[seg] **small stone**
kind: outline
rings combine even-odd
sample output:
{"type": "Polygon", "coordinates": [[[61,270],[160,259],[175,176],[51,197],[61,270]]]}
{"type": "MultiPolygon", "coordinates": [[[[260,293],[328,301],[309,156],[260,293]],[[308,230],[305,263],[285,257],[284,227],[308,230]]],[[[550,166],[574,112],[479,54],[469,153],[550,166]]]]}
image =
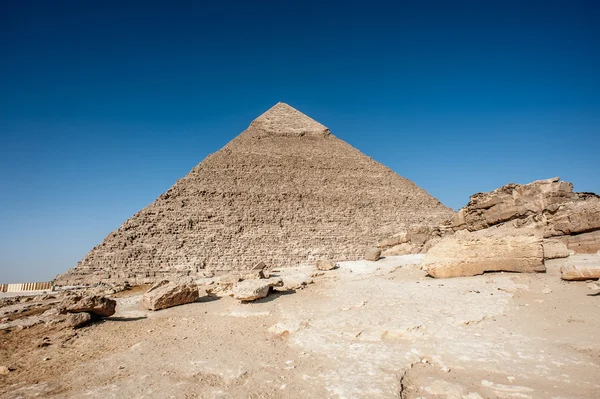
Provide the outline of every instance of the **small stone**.
{"type": "Polygon", "coordinates": [[[594,283],[589,283],[585,286],[588,288],[592,290],[600,290],[600,286],[598,284],[594,283]]]}
{"type": "Polygon", "coordinates": [[[509,382],[512,382],[510,383],[514,382],[515,378],[514,376],[508,376],[507,378],[509,382]]]}
{"type": "Polygon", "coordinates": [[[11,371],[7,366],[0,366],[0,375],[8,375],[11,371]]]}
{"type": "Polygon", "coordinates": [[[549,288],[547,287],[543,289],[542,293],[544,294],[548,294],[552,293],[552,290],[549,288]]]}
{"type": "Polygon", "coordinates": [[[271,287],[279,287],[283,286],[283,280],[280,278],[270,278],[272,279],[260,280],[245,280],[237,283],[233,289],[232,294],[234,298],[244,302],[253,301],[267,296],[271,287]]]}
{"type": "Polygon", "coordinates": [[[370,261],[378,261],[380,258],[381,254],[381,250],[378,248],[369,248],[365,253],[365,260],[370,261]]]}
{"type": "Polygon", "coordinates": [[[43,357],[43,361],[48,361],[51,359],[49,357],[45,357],[44,359],[43,357]]]}
{"type": "Polygon", "coordinates": [[[119,370],[121,370],[125,369],[125,366],[121,365],[117,368],[119,368],[119,370]]]}
{"type": "Polygon", "coordinates": [[[89,323],[92,319],[92,314],[85,312],[77,313],[68,314],[65,320],[67,326],[73,328],[78,328],[84,326],[89,323]]]}
{"type": "Polygon", "coordinates": [[[337,265],[333,262],[325,260],[317,260],[316,265],[317,269],[321,270],[322,271],[328,271],[337,268],[337,265]]]}
{"type": "Polygon", "coordinates": [[[450,372],[452,370],[449,367],[445,366],[441,368],[442,371],[446,373],[450,372]]]}

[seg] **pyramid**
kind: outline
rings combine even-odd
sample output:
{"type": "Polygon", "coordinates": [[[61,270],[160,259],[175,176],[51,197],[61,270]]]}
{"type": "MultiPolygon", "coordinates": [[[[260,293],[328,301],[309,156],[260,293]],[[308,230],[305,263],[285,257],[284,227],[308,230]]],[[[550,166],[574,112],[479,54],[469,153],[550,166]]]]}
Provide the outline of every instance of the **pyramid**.
{"type": "Polygon", "coordinates": [[[61,285],[122,282],[126,280],[132,283],[149,282],[164,278],[194,277],[234,270],[245,270],[262,260],[269,267],[285,267],[313,262],[317,259],[352,260],[361,258],[365,249],[407,225],[420,224],[438,225],[454,213],[412,182],[400,176],[331,134],[328,128],[284,103],[278,103],[251,123],[248,128],[219,151],[207,157],[151,204],[137,213],[90,251],[76,267],[57,277],[56,284],[61,285]]]}

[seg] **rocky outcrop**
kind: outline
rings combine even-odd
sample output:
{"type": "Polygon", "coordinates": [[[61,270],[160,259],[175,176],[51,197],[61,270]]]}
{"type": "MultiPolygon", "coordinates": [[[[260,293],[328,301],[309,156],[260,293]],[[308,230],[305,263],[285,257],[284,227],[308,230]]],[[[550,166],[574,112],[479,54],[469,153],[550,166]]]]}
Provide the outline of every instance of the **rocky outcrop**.
{"type": "Polygon", "coordinates": [[[466,231],[459,231],[452,235],[443,238],[427,252],[423,262],[424,268],[431,277],[442,278],[472,276],[494,271],[523,272],[545,272],[542,238],[532,232],[515,232],[508,229],[500,229],[496,228],[474,232],[466,231]]]}
{"type": "Polygon", "coordinates": [[[153,285],[142,297],[142,306],[149,310],[159,310],[194,302],[199,299],[200,295],[198,287],[192,284],[178,284],[164,280],[153,285]]]}
{"type": "Polygon", "coordinates": [[[537,181],[525,185],[509,184],[489,193],[479,193],[472,196],[470,202],[455,215],[447,226],[454,230],[463,230],[476,231],[491,227],[509,223],[515,228],[530,227],[538,229],[543,236],[563,242],[571,250],[581,253],[594,253],[600,249],[600,242],[596,240],[600,227],[600,197],[592,193],[573,193],[573,185],[556,178],[537,181]]]}
{"type": "Polygon", "coordinates": [[[280,278],[269,278],[271,279],[255,280],[245,280],[240,282],[235,285],[232,291],[232,296],[240,301],[245,302],[253,301],[267,296],[271,287],[279,287],[283,286],[283,280],[280,278]]]}
{"type": "Polygon", "coordinates": [[[248,128],[219,151],[209,156],[150,205],[134,215],[87,254],[77,267],[56,278],[57,285],[128,282],[132,284],[149,283],[166,279],[173,281],[181,277],[197,279],[215,273],[248,270],[261,260],[270,268],[297,266],[321,259],[357,260],[362,258],[365,249],[381,237],[391,236],[400,225],[439,225],[454,213],[421,188],[331,134],[326,127],[287,105],[279,103],[250,124],[248,128]]]}
{"type": "Polygon", "coordinates": [[[553,178],[524,185],[510,184],[488,193],[474,194],[467,206],[461,209],[446,226],[456,232],[452,235],[442,238],[434,238],[427,243],[430,248],[425,258],[429,274],[435,277],[450,277],[480,274],[487,271],[501,271],[536,272],[545,270],[543,260],[569,257],[574,252],[594,253],[600,249],[600,197],[590,193],[574,193],[572,184],[553,178]]]}
{"type": "Polygon", "coordinates": [[[567,203],[557,204],[545,210],[546,224],[544,235],[548,237],[575,235],[584,233],[600,231],[600,198],[594,195],[586,194],[579,200],[567,203]]]}
{"type": "Polygon", "coordinates": [[[510,221],[531,219],[535,221],[540,220],[547,209],[552,209],[558,205],[578,199],[578,194],[574,193],[572,184],[562,181],[557,177],[551,179],[536,181],[526,185],[514,184],[509,184],[488,193],[479,193],[471,196],[469,203],[456,214],[450,223],[450,227],[456,230],[466,229],[470,231],[475,231],[483,229],[510,221]]]}
{"type": "Polygon", "coordinates": [[[69,313],[75,313],[86,312],[99,317],[110,317],[116,312],[116,302],[115,300],[100,296],[88,296],[74,295],[64,299],[60,305],[64,309],[69,313]]]}

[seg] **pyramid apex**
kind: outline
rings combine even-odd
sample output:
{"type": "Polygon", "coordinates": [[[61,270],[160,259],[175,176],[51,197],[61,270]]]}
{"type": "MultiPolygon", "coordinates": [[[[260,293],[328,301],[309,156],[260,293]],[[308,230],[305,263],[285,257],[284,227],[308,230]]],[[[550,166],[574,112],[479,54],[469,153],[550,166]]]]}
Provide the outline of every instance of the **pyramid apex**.
{"type": "Polygon", "coordinates": [[[257,118],[249,125],[251,129],[263,132],[269,135],[286,136],[292,136],[297,137],[304,136],[327,137],[330,133],[329,129],[325,126],[285,103],[279,102],[272,107],[257,118]]]}

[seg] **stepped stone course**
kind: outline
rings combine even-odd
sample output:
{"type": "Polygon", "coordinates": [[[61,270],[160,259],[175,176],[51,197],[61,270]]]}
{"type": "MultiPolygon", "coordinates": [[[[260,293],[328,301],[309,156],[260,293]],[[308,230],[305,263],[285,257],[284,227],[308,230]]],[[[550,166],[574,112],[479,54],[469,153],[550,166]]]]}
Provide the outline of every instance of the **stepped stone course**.
{"type": "Polygon", "coordinates": [[[140,283],[202,276],[206,274],[249,269],[262,260],[268,268],[293,266],[322,259],[341,260],[360,260],[366,249],[385,237],[389,237],[402,226],[421,224],[439,225],[452,216],[453,212],[412,182],[400,176],[331,134],[327,128],[286,104],[279,103],[250,124],[248,128],[219,151],[209,156],[153,203],[134,215],[85,256],[77,266],[56,279],[58,285],[122,282],[140,283]]]}

